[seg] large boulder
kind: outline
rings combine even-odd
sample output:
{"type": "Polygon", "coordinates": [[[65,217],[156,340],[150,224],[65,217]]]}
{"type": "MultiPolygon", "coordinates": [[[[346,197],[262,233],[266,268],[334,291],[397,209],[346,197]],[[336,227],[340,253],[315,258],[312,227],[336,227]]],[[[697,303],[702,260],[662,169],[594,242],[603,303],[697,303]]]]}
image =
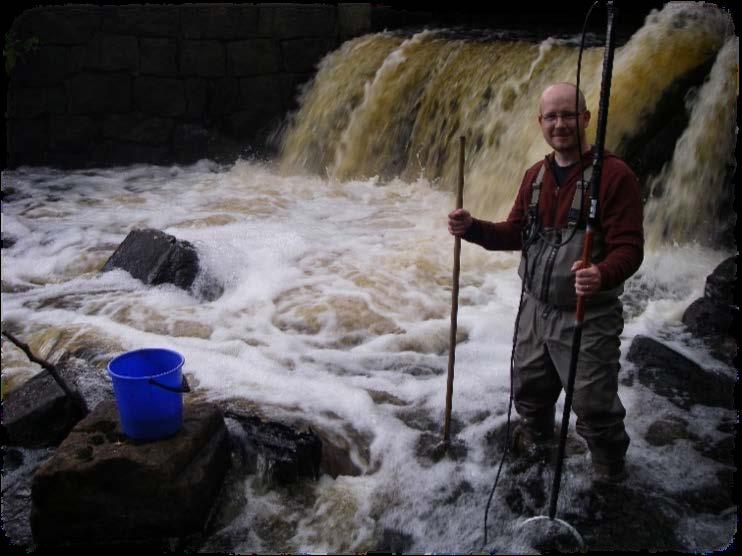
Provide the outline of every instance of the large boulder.
{"type": "Polygon", "coordinates": [[[735,316],[738,310],[734,304],[734,289],[736,284],[737,266],[734,258],[730,257],[717,266],[713,273],[707,277],[703,296],[692,303],[686,310],[681,320],[692,334],[704,340],[713,354],[721,360],[731,365],[736,354],[737,346],[732,330],[735,316]]]}
{"type": "MultiPolygon", "coordinates": [[[[646,187],[649,177],[658,175],[664,165],[672,159],[676,142],[687,127],[689,116],[686,106],[688,91],[701,85],[710,72],[713,62],[713,57],[678,78],[666,88],[650,114],[646,114],[641,123],[630,136],[623,137],[618,151],[623,153],[623,157],[639,177],[642,184],[646,187]]],[[[662,195],[665,191],[654,191],[655,195],[662,195]]]]}
{"type": "Polygon", "coordinates": [[[733,304],[737,272],[737,265],[734,257],[730,257],[718,265],[711,275],[707,277],[706,283],[704,291],[704,296],[709,298],[720,304],[733,304]]]}
{"type": "Polygon", "coordinates": [[[74,428],[50,460],[40,467],[33,477],[31,527],[35,543],[40,546],[123,543],[158,543],[173,539],[189,539],[202,530],[223,481],[229,461],[229,439],[221,411],[213,403],[185,404],[182,429],[176,436],[156,442],[140,443],[128,440],[121,431],[115,401],[103,401],[74,428]]]}
{"type": "Polygon", "coordinates": [[[37,448],[59,445],[80,419],[86,414],[80,404],[80,398],[74,400],[66,394],[47,370],[43,370],[4,397],[2,405],[2,426],[4,442],[10,445],[37,448]]]}
{"type": "Polygon", "coordinates": [[[637,375],[642,384],[684,409],[689,409],[691,405],[698,404],[715,407],[733,408],[735,380],[719,371],[705,369],[676,351],[649,337],[637,335],[631,344],[627,358],[638,367],[637,375]]]}
{"type": "Polygon", "coordinates": [[[154,229],[133,229],[101,269],[105,272],[117,268],[125,270],[134,277],[149,285],[171,283],[183,289],[191,291],[198,285],[196,294],[210,300],[215,299],[221,295],[223,289],[212,280],[206,279],[196,282],[200,267],[197,251],[191,243],[154,229]]]}

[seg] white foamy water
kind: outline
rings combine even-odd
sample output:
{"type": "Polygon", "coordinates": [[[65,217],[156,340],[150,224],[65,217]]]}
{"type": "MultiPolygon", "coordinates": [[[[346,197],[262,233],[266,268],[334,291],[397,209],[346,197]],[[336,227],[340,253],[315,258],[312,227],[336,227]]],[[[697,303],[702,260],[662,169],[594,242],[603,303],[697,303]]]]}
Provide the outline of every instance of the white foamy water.
{"type": "MultiPolygon", "coordinates": [[[[362,476],[327,477],[288,491],[265,492],[251,475],[240,486],[247,501],[207,546],[238,553],[284,550],[291,552],[353,552],[373,550],[390,530],[401,536],[408,552],[478,551],[481,547],[483,514],[501,448],[487,436],[506,422],[512,331],[520,289],[514,253],[490,253],[464,243],[453,406],[454,432],[469,450],[465,459],[435,463],[416,454],[422,433],[440,435],[444,413],[453,243],[444,226],[453,198],[425,183],[358,181],[339,183],[316,177],[282,177],[267,166],[242,161],[229,168],[205,162],[187,168],[146,166],[73,172],[26,168],[3,173],[3,186],[14,191],[2,204],[2,234],[16,243],[2,250],[2,323],[32,345],[37,354],[54,360],[67,350],[92,345],[111,356],[140,347],[169,347],[185,355],[185,369],[200,396],[217,403],[240,398],[259,408],[263,416],[286,422],[300,421],[348,446],[362,476]],[[208,303],[171,285],[146,287],[122,270],[102,274],[98,270],[133,227],[153,227],[195,244],[206,272],[224,286],[223,296],[208,303]]],[[[628,285],[624,355],[634,334],[661,335],[703,365],[721,366],[683,335],[679,320],[685,307],[702,293],[705,277],[729,254],[693,245],[649,253],[638,275],[628,285]]],[[[637,383],[620,391],[629,413],[631,483],[670,492],[706,484],[721,467],[684,443],[657,449],[642,439],[647,427],[659,417],[680,413],[674,406],[637,383]]],[[[730,516],[680,515],[679,533],[692,551],[724,546],[732,536],[730,516]]],[[[589,456],[579,453],[567,459],[559,512],[572,507],[588,487],[589,456]]],[[[503,500],[500,486],[490,513],[490,537],[499,547],[514,547],[512,526],[519,519],[503,500]]],[[[3,341],[3,385],[11,387],[36,372],[3,341]]],[[[698,435],[711,434],[728,412],[708,408],[698,414],[693,426],[698,435]]],[[[501,485],[509,482],[507,465],[501,485]]]]}

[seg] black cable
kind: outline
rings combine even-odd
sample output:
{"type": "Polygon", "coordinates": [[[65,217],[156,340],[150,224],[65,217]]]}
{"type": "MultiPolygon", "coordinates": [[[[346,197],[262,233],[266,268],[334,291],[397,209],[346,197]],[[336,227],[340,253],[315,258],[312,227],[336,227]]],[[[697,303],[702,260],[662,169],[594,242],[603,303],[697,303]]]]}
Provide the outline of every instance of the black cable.
{"type": "Polygon", "coordinates": [[[527,263],[526,259],[524,274],[521,289],[518,311],[516,315],[515,326],[513,334],[513,346],[511,351],[510,368],[510,390],[505,439],[505,444],[494,482],[487,501],[484,520],[484,547],[487,543],[487,524],[488,514],[491,502],[500,477],[501,471],[510,446],[510,430],[513,401],[514,360],[515,349],[521,312],[525,290],[526,279],[528,274],[527,263]]]}
{"type": "MultiPolygon", "coordinates": [[[[537,238],[554,247],[558,248],[570,242],[579,226],[582,217],[585,189],[583,184],[580,203],[581,210],[577,222],[566,241],[553,244],[542,235],[542,231],[538,216],[538,210],[534,216],[535,222],[527,222],[522,234],[522,254],[524,270],[522,280],[518,310],[516,316],[510,362],[510,388],[506,427],[505,444],[496,475],[486,505],[484,520],[484,540],[482,550],[486,547],[488,538],[487,531],[487,523],[490,506],[501,475],[502,468],[510,446],[510,431],[513,400],[514,366],[515,352],[525,290],[529,272],[527,251],[537,238]]],[[[577,67],[575,103],[575,113],[579,115],[579,90],[582,56],[585,44],[586,29],[589,18],[594,8],[600,3],[596,0],[589,9],[584,20],[577,67]]],[[[579,129],[577,129],[577,136],[580,170],[584,183],[584,172],[582,148],[579,129]]]]}

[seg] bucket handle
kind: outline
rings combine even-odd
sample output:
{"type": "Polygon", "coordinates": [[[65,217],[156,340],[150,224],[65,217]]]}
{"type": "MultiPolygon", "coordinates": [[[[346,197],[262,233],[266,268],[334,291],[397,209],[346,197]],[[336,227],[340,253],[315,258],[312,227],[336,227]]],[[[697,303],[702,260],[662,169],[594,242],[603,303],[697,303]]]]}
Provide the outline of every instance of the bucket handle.
{"type": "Polygon", "coordinates": [[[168,391],[175,393],[187,393],[191,392],[190,386],[185,376],[186,375],[182,375],[182,379],[181,388],[173,387],[160,383],[156,381],[152,378],[149,379],[148,383],[168,391]]]}

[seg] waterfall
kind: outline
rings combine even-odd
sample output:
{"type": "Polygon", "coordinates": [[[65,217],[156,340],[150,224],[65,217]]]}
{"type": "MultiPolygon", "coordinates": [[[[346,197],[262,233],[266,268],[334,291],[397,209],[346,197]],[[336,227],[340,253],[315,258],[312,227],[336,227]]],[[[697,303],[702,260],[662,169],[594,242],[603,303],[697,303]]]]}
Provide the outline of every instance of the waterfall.
{"type": "MultiPolygon", "coordinates": [[[[324,59],[282,134],[280,165],[283,174],[318,174],[339,181],[377,177],[382,181],[397,177],[410,181],[423,177],[439,189],[453,190],[457,173],[457,142],[460,135],[467,137],[465,206],[478,216],[495,219],[506,217],[526,168],[549,152],[537,125],[538,99],[548,83],[575,80],[579,43],[576,38],[549,38],[539,43],[474,32],[466,36],[446,30],[425,30],[408,37],[385,32],[351,40],[324,59]]],[[[616,51],[605,147],[622,157],[629,143],[639,141],[660,100],[687,74],[716,59],[706,84],[681,91],[690,117],[688,127],[677,142],[672,159],[660,161],[660,175],[639,175],[650,198],[646,211],[648,242],[706,240],[710,234],[699,222],[713,221],[729,182],[729,166],[734,159],[738,50],[731,15],[710,4],[677,1],[649,14],[643,27],[616,51]],[[704,211],[690,211],[687,207],[704,207],[704,211]]],[[[581,85],[593,115],[587,138],[594,139],[602,69],[603,46],[591,46],[583,54],[581,85]]]]}
{"type": "Polygon", "coordinates": [[[649,186],[651,196],[645,205],[645,227],[652,244],[691,239],[713,239],[716,223],[723,206],[718,200],[732,202],[728,188],[729,178],[736,166],[735,150],[737,137],[736,112],[737,105],[739,42],[738,37],[731,37],[719,52],[708,79],[697,93],[690,98],[689,106],[691,113],[689,126],[678,140],[672,160],[665,165],[659,175],[651,179],[649,186]]]}

